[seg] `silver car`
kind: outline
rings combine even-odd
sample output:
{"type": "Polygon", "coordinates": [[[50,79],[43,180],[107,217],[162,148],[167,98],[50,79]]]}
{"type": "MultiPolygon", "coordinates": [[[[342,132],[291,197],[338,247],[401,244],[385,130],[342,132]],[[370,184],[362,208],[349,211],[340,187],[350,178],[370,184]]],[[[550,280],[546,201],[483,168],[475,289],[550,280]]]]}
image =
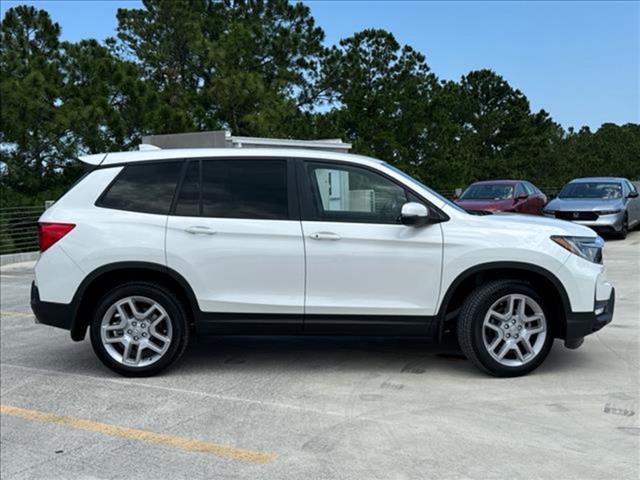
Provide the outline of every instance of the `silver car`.
{"type": "Polygon", "coordinates": [[[543,211],[544,215],[575,222],[592,228],[599,233],[612,234],[620,238],[625,238],[629,229],[633,228],[640,223],[640,200],[636,186],[627,179],[614,177],[592,177],[575,179],[565,185],[557,197],[547,204],[543,211]]]}

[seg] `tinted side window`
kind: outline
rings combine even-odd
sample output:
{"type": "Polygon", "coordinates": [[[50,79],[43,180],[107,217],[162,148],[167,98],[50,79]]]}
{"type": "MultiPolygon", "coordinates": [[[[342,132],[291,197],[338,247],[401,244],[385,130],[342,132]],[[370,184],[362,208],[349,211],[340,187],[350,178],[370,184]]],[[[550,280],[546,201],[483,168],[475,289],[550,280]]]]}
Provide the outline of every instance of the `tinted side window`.
{"type": "Polygon", "coordinates": [[[515,196],[516,198],[520,196],[521,194],[526,193],[524,188],[522,184],[520,184],[520,183],[516,185],[515,192],[515,196]]]}
{"type": "Polygon", "coordinates": [[[95,205],[102,207],[156,214],[168,214],[176,187],[177,182],[183,163],[182,161],[134,164],[125,166],[115,180],[95,205]]]}
{"type": "Polygon", "coordinates": [[[536,192],[533,186],[530,184],[526,182],[523,183],[524,188],[529,195],[535,195],[536,193],[536,192]]]}
{"type": "Polygon", "coordinates": [[[184,178],[177,199],[175,210],[175,215],[190,216],[195,216],[200,215],[200,160],[195,160],[188,163],[184,178]]]}
{"type": "Polygon", "coordinates": [[[287,184],[287,165],[285,160],[251,160],[233,159],[231,160],[206,160],[202,162],[202,215],[210,217],[264,219],[289,219],[287,184]]]}
{"type": "Polygon", "coordinates": [[[629,188],[630,192],[637,192],[637,188],[636,187],[632,182],[628,181],[626,181],[627,184],[629,188]]]}
{"type": "Polygon", "coordinates": [[[392,224],[398,224],[402,205],[408,201],[405,189],[383,176],[362,168],[331,164],[309,163],[307,167],[308,177],[310,182],[314,207],[317,218],[321,220],[349,222],[392,224]]]}

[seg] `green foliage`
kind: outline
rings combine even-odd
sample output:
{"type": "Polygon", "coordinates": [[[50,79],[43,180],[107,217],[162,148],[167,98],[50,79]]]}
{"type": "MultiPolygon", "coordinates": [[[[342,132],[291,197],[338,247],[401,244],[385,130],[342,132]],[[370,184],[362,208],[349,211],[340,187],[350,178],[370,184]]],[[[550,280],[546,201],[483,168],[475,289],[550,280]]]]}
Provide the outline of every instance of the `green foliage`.
{"type": "Polygon", "coordinates": [[[589,175],[620,175],[640,179],[640,124],[603,124],[595,133],[586,128],[565,132],[544,110],[533,112],[525,95],[492,70],[471,71],[458,81],[440,81],[428,66],[424,55],[398,43],[392,34],[383,30],[365,29],[329,48],[323,47],[324,34],[305,5],[284,0],[145,0],[143,9],[119,9],[117,36],[102,44],[91,38],[75,43],[60,41],[60,28],[44,10],[21,5],[7,10],[0,29],[0,205],[33,205],[58,196],[82,173],[80,163],[73,160],[78,154],[132,149],[143,134],[196,131],[227,128],[239,135],[301,138],[339,137],[353,143],[355,152],[385,159],[439,189],[453,189],[479,179],[502,177],[527,178],[542,187],[558,186],[573,177],[589,175]]]}

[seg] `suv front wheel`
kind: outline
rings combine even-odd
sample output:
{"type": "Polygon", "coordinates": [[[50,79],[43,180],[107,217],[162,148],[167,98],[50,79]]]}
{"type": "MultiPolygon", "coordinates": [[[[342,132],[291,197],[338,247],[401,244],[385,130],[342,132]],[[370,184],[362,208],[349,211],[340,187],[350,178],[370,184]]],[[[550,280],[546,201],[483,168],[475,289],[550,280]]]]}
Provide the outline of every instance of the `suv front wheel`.
{"type": "Polygon", "coordinates": [[[189,332],[184,309],[179,301],[166,289],[156,284],[144,282],[132,282],[117,287],[105,295],[99,302],[91,323],[91,343],[96,354],[105,365],[117,373],[127,376],[149,376],[154,375],[178,360],[186,348],[189,332]]]}
{"type": "Polygon", "coordinates": [[[482,370],[495,376],[508,377],[527,374],[539,366],[549,353],[553,340],[548,313],[543,300],[528,284],[512,280],[497,280],[480,287],[473,291],[465,301],[459,315],[457,333],[460,346],[466,357],[482,370]]]}

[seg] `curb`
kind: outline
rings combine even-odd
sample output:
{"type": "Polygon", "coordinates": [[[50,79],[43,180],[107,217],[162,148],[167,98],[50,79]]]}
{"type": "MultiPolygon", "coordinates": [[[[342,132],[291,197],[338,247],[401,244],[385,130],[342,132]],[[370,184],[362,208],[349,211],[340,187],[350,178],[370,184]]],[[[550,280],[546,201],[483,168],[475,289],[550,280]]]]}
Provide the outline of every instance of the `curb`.
{"type": "Polygon", "coordinates": [[[17,263],[27,262],[37,260],[40,252],[29,252],[10,254],[0,255],[0,266],[4,266],[12,264],[17,263]]]}

